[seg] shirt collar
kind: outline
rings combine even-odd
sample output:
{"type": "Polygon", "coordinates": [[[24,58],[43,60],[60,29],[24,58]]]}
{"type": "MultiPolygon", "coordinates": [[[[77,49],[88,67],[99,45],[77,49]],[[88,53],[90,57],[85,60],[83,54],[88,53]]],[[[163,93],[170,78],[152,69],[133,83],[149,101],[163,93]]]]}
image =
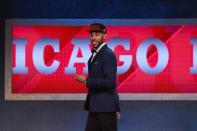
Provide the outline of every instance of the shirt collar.
{"type": "Polygon", "coordinates": [[[96,49],[97,54],[101,48],[105,45],[106,45],[106,42],[102,43],[98,48],[99,49],[96,49]]]}

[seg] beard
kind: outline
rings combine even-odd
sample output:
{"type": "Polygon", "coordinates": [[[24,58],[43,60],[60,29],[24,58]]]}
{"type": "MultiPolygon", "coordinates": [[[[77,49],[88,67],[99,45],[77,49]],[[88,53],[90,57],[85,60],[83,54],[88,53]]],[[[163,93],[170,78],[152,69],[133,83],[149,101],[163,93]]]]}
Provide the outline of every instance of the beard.
{"type": "Polygon", "coordinates": [[[91,41],[91,42],[93,46],[93,48],[98,49],[100,45],[104,42],[104,41],[103,37],[101,40],[97,41],[91,41]],[[94,44],[94,42],[97,42],[97,44],[94,44]]]}

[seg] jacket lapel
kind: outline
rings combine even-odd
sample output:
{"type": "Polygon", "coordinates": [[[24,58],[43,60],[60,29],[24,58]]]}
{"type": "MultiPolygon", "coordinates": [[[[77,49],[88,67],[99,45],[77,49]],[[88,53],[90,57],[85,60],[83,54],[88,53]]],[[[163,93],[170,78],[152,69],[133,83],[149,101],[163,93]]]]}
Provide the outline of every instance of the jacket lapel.
{"type": "Polygon", "coordinates": [[[88,69],[90,70],[91,67],[94,62],[101,53],[107,46],[107,45],[108,44],[104,45],[94,57],[91,63],[91,60],[93,56],[93,55],[89,58],[88,63],[88,69]]]}
{"type": "Polygon", "coordinates": [[[91,61],[91,60],[93,56],[93,54],[92,54],[88,61],[88,69],[90,69],[91,61]]]}

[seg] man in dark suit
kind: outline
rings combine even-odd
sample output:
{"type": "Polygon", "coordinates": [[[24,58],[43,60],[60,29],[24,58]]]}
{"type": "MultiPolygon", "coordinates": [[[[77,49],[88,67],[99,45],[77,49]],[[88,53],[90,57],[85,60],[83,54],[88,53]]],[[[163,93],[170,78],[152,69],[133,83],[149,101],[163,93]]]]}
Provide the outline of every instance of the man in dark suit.
{"type": "Polygon", "coordinates": [[[116,57],[113,51],[109,48],[105,42],[106,34],[106,27],[102,24],[98,23],[94,23],[90,25],[90,29],[87,31],[90,33],[90,37],[91,43],[93,47],[92,51],[92,55],[88,61],[88,78],[83,75],[73,75],[74,78],[80,82],[84,82],[85,83],[87,88],[88,88],[88,92],[85,104],[85,110],[88,110],[89,112],[85,131],[117,131],[117,121],[120,117],[119,113],[118,112],[120,111],[119,104],[119,97],[116,91],[116,80],[117,66],[117,62],[116,57]]]}

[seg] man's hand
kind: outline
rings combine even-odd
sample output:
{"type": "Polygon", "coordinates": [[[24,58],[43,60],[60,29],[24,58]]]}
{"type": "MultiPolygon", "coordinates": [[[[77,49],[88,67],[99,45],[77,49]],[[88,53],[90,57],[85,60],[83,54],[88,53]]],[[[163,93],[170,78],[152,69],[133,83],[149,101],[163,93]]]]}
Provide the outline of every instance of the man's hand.
{"type": "Polygon", "coordinates": [[[119,120],[121,116],[120,116],[119,112],[116,112],[116,116],[117,122],[119,120]]]}
{"type": "Polygon", "coordinates": [[[72,75],[74,79],[78,80],[77,81],[85,83],[86,79],[86,76],[82,75],[78,75],[74,74],[72,75]]]}

